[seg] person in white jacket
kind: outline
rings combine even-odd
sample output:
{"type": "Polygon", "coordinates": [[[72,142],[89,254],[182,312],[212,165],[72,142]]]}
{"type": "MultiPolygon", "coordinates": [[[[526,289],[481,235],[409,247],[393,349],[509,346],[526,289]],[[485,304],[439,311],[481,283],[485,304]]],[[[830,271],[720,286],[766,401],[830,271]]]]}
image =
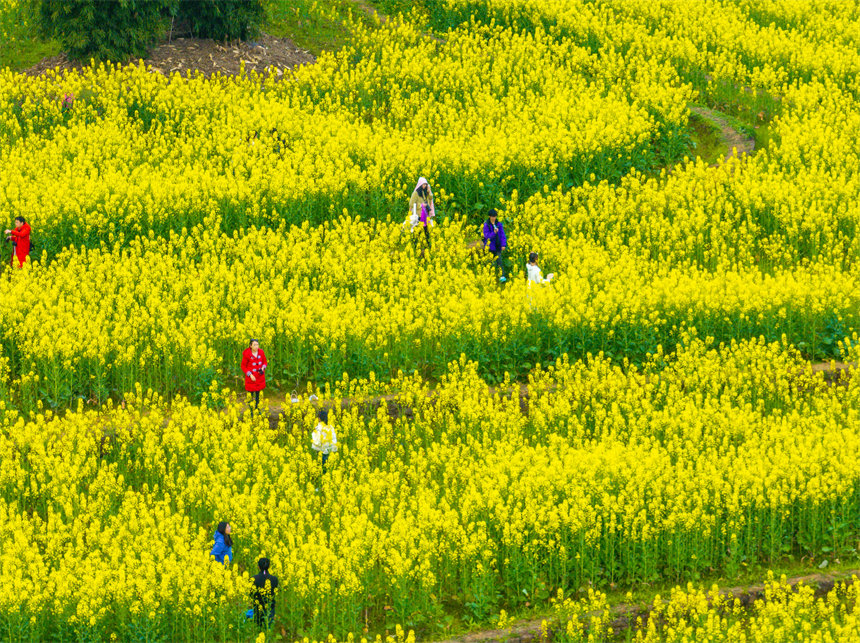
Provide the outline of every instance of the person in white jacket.
{"type": "Polygon", "coordinates": [[[312,435],[312,449],[322,454],[322,469],[323,475],[326,471],[326,463],[330,454],[337,451],[337,437],[334,427],[328,425],[328,411],[324,409],[320,409],[317,413],[318,423],[315,428],[312,435]]]}
{"type": "Polygon", "coordinates": [[[553,273],[548,274],[546,278],[542,278],[542,273],[537,263],[539,255],[535,252],[531,252],[528,257],[527,270],[527,279],[530,286],[532,282],[538,284],[548,283],[553,279],[554,275],[553,273]]]}

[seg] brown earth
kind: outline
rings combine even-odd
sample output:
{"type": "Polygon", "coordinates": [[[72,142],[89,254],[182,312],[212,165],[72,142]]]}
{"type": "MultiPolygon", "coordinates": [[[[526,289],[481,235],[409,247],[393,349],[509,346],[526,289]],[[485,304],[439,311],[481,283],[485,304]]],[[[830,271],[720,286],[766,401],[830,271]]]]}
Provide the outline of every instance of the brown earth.
{"type": "MultiPolygon", "coordinates": [[[[177,72],[185,76],[200,71],[206,78],[217,74],[226,75],[237,75],[244,64],[245,72],[255,71],[263,73],[270,69],[279,76],[297,66],[314,62],[315,58],[310,52],[300,49],[289,39],[263,34],[256,42],[218,42],[210,39],[188,38],[183,37],[166,39],[155,46],[144,61],[154,71],[167,75],[177,72]]],[[[65,53],[44,59],[23,72],[29,75],[39,75],[51,69],[63,70],[82,69],[83,64],[69,60],[65,53]]]]}

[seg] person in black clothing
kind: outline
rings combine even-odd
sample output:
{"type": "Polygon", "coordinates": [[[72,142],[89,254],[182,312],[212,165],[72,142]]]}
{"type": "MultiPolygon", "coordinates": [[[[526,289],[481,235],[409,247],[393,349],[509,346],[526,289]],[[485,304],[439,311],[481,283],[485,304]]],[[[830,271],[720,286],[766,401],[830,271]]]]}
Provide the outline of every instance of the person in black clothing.
{"type": "Polygon", "coordinates": [[[270,562],[268,558],[261,558],[258,562],[259,573],[254,576],[254,589],[252,593],[253,612],[256,624],[262,628],[270,628],[273,624],[275,613],[275,597],[278,585],[278,578],[269,573],[270,562]]]}

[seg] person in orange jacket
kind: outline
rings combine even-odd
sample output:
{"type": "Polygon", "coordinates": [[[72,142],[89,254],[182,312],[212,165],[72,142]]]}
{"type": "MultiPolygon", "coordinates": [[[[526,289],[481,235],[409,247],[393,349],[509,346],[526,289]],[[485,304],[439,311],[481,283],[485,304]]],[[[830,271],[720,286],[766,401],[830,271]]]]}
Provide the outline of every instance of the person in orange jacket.
{"type": "Polygon", "coordinates": [[[11,240],[13,245],[13,252],[11,264],[14,269],[17,260],[18,267],[21,269],[29,254],[31,245],[30,240],[31,228],[22,216],[15,217],[15,228],[4,230],[7,236],[7,240],[11,240]]]}

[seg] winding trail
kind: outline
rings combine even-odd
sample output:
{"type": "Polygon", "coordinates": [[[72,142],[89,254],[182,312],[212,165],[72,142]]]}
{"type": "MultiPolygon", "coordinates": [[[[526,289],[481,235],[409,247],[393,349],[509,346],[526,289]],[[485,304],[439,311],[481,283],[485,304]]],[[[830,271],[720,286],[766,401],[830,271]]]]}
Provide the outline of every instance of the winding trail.
{"type": "Polygon", "coordinates": [[[755,145],[755,140],[734,129],[724,115],[717,111],[707,108],[695,105],[690,105],[690,111],[720,130],[720,138],[729,151],[726,155],[726,159],[750,154],[754,151],[755,145]]]}
{"type": "MultiPolygon", "coordinates": [[[[413,410],[410,406],[399,401],[400,391],[364,398],[326,398],[321,405],[317,398],[309,399],[306,393],[298,394],[296,403],[291,402],[291,394],[280,391],[268,399],[268,421],[271,429],[277,429],[284,416],[291,416],[293,409],[302,409],[308,404],[317,407],[333,408],[338,405],[340,410],[346,410],[357,406],[364,407],[364,411],[374,414],[382,405],[386,406],[390,417],[394,419],[401,417],[412,418],[413,410]]],[[[859,365],[855,363],[833,362],[810,363],[813,374],[821,373],[828,386],[845,384],[845,378],[852,377],[859,365]]],[[[519,383],[503,388],[488,386],[487,391],[490,396],[510,397],[517,393],[519,400],[519,407],[522,414],[528,417],[530,394],[528,383],[519,383]]],[[[431,398],[437,395],[436,389],[430,388],[426,395],[431,398]]],[[[546,390],[551,392],[556,390],[556,386],[550,386],[546,390]]],[[[237,393],[239,403],[243,400],[241,393],[237,393]]],[[[641,383],[647,383],[647,376],[641,383]]]]}

